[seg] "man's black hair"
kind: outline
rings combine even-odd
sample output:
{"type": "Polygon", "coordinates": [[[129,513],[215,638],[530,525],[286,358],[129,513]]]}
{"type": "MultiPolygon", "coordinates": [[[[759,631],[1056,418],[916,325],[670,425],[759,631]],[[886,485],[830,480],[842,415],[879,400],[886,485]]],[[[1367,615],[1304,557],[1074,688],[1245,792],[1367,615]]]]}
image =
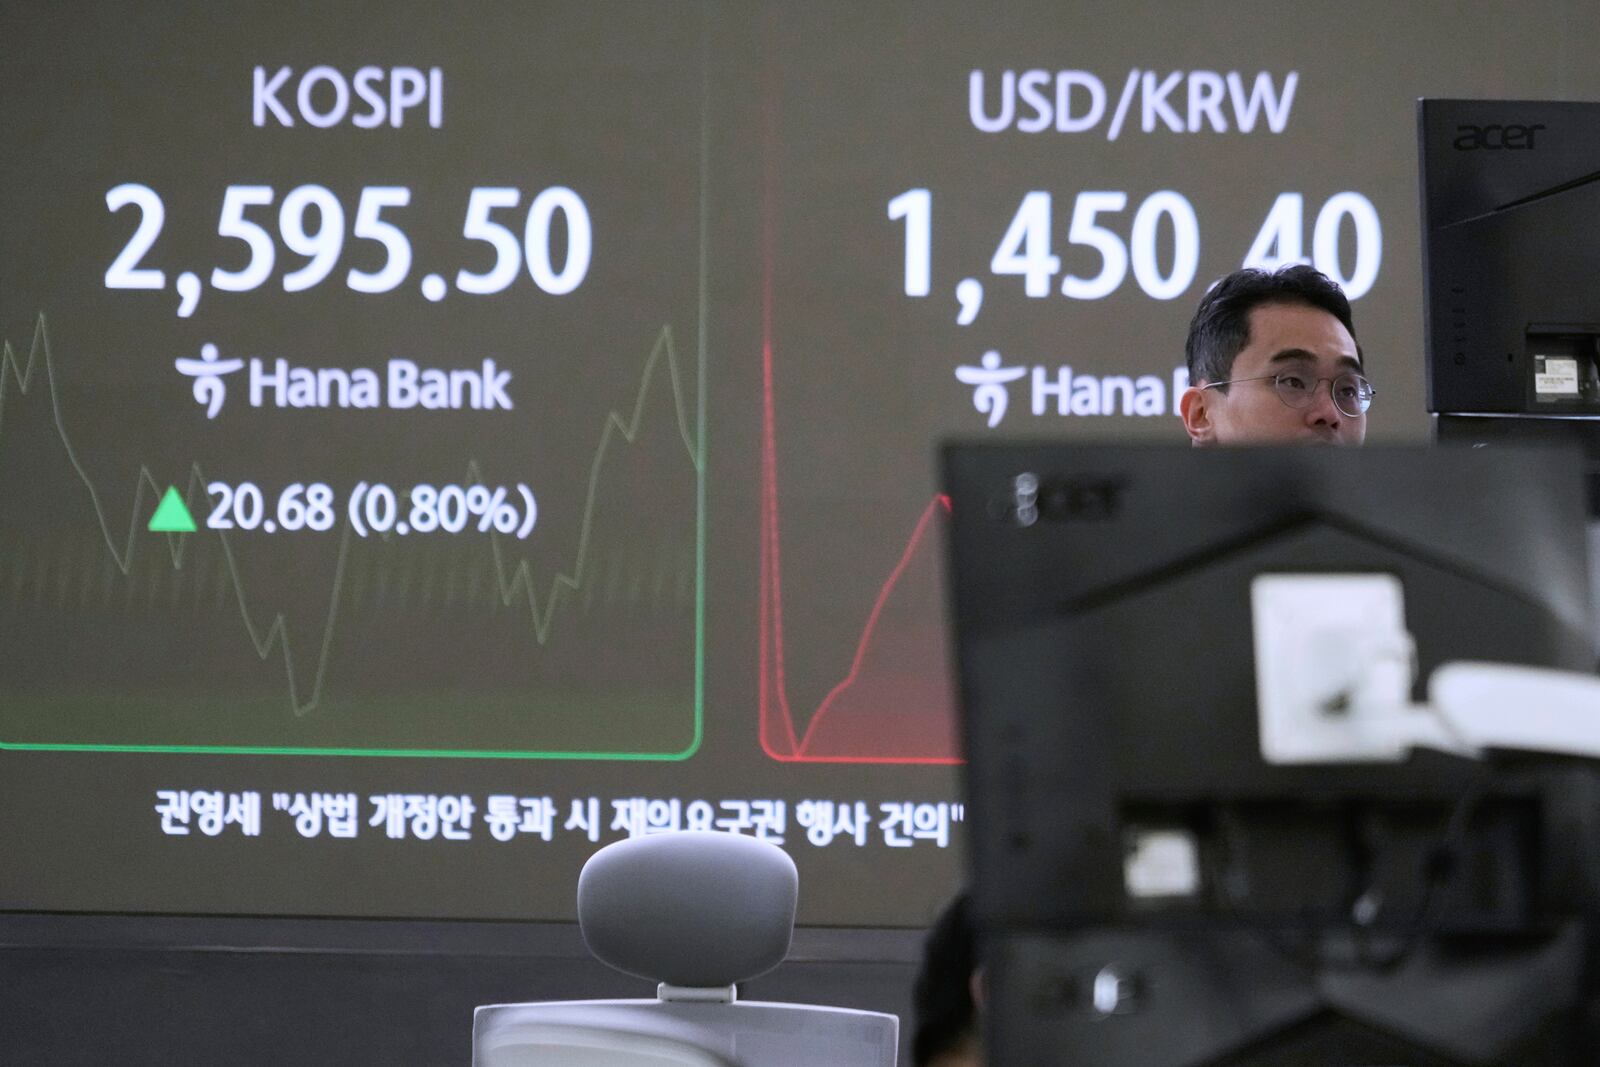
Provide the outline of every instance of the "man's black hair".
{"type": "Polygon", "coordinates": [[[1190,383],[1226,381],[1230,376],[1235,358],[1249,342],[1249,315],[1255,307],[1273,304],[1301,304],[1324,310],[1338,319],[1355,340],[1350,304],[1338,284],[1308,265],[1293,265],[1271,272],[1251,267],[1238,270],[1221,279],[1202,299],[1190,325],[1185,348],[1190,383]]]}
{"type": "Polygon", "coordinates": [[[914,1029],[912,1056],[914,1067],[923,1067],[939,1055],[957,1047],[977,1030],[977,1015],[971,984],[977,961],[975,932],[971,920],[969,898],[964,893],[952,901],[930,929],[924,944],[923,960],[913,990],[914,1029]]]}

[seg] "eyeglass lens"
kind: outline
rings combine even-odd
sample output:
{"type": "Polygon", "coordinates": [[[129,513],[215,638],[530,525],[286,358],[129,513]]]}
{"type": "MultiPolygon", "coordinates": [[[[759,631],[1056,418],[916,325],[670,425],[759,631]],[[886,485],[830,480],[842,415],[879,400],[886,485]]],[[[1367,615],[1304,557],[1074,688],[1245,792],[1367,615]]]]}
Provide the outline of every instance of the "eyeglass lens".
{"type": "MultiPolygon", "coordinates": [[[[1353,418],[1361,416],[1369,409],[1373,394],[1372,386],[1364,377],[1349,371],[1332,380],[1330,384],[1331,395],[1334,403],[1341,413],[1353,418]]],[[[1321,380],[1306,375],[1284,374],[1276,377],[1274,384],[1280,398],[1289,407],[1298,409],[1311,405],[1321,380]]]]}

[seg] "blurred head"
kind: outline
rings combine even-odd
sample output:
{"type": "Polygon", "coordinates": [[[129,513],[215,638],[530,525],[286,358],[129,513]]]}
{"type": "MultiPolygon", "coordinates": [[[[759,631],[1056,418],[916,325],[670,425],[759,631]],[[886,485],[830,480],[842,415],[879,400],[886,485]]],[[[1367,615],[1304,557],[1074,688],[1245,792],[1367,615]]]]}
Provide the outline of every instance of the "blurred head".
{"type": "Polygon", "coordinates": [[[1190,325],[1185,351],[1191,383],[1178,403],[1185,427],[1195,445],[1314,443],[1361,445],[1365,437],[1370,386],[1365,380],[1362,353],[1356,342],[1349,304],[1338,285],[1310,266],[1296,265],[1273,272],[1246,268],[1224,277],[1203,298],[1190,325]]]}
{"type": "Polygon", "coordinates": [[[982,1067],[977,991],[979,986],[975,932],[971,920],[969,899],[964,893],[953,900],[935,922],[925,939],[923,957],[913,992],[914,1030],[912,1048],[913,1067],[982,1067]]]}

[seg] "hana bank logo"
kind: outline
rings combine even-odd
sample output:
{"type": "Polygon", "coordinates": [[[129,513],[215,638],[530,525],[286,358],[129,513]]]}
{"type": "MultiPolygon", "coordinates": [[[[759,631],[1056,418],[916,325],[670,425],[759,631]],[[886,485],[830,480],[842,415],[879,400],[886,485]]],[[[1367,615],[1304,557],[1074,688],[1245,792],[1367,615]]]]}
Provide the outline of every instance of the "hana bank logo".
{"type": "Polygon", "coordinates": [[[1003,367],[999,351],[990,350],[981,357],[980,366],[963,365],[956,368],[955,375],[960,382],[974,387],[973,404],[977,411],[988,416],[988,428],[994,428],[1004,419],[1009,402],[1009,394],[1006,385],[1023,377],[1028,373],[1026,367],[1003,367]]]}
{"type": "Polygon", "coordinates": [[[515,404],[509,390],[513,373],[499,366],[494,358],[483,359],[477,367],[435,367],[400,358],[389,359],[382,368],[296,365],[283,358],[221,359],[216,344],[203,344],[199,359],[177,358],[174,365],[181,374],[194,379],[192,390],[195,401],[205,407],[208,420],[216,418],[228,397],[226,376],[248,367],[248,404],[253,408],[303,409],[307,408],[374,409],[444,411],[473,410],[512,410],[515,404]]]}
{"type": "Polygon", "coordinates": [[[226,399],[226,384],[223,377],[244,368],[244,361],[239,359],[220,360],[218,347],[213,342],[202,345],[200,359],[179,358],[175,360],[175,366],[180,373],[194,378],[193,393],[196,402],[205,406],[207,419],[214,419],[220,411],[226,399]]]}
{"type": "MultiPolygon", "coordinates": [[[[987,426],[993,430],[1004,420],[1011,406],[1010,386],[1028,379],[1023,387],[1031,416],[1119,416],[1150,417],[1178,411],[1175,403],[1169,403],[1169,384],[1157,375],[1094,374],[1075,370],[1071,365],[1007,365],[999,351],[987,350],[976,365],[958,365],[953,373],[957,381],[972,388],[971,401],[976,412],[987,417],[987,426]]],[[[1175,367],[1170,384],[1170,397],[1177,398],[1189,385],[1187,367],[1175,367]]]]}

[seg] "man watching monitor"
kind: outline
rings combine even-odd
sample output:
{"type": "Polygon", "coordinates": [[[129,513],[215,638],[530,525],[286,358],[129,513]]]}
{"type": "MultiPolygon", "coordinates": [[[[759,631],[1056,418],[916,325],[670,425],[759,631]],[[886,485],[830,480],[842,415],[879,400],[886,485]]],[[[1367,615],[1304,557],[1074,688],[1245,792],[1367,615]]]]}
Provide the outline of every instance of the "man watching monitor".
{"type": "Polygon", "coordinates": [[[1195,446],[1295,443],[1361,445],[1366,435],[1366,414],[1374,395],[1355,336],[1349,303],[1338,285],[1310,266],[1297,265],[1270,272],[1249,267],[1225,276],[1205,294],[1193,318],[1185,346],[1191,385],[1179,399],[1179,414],[1195,446]]]}

